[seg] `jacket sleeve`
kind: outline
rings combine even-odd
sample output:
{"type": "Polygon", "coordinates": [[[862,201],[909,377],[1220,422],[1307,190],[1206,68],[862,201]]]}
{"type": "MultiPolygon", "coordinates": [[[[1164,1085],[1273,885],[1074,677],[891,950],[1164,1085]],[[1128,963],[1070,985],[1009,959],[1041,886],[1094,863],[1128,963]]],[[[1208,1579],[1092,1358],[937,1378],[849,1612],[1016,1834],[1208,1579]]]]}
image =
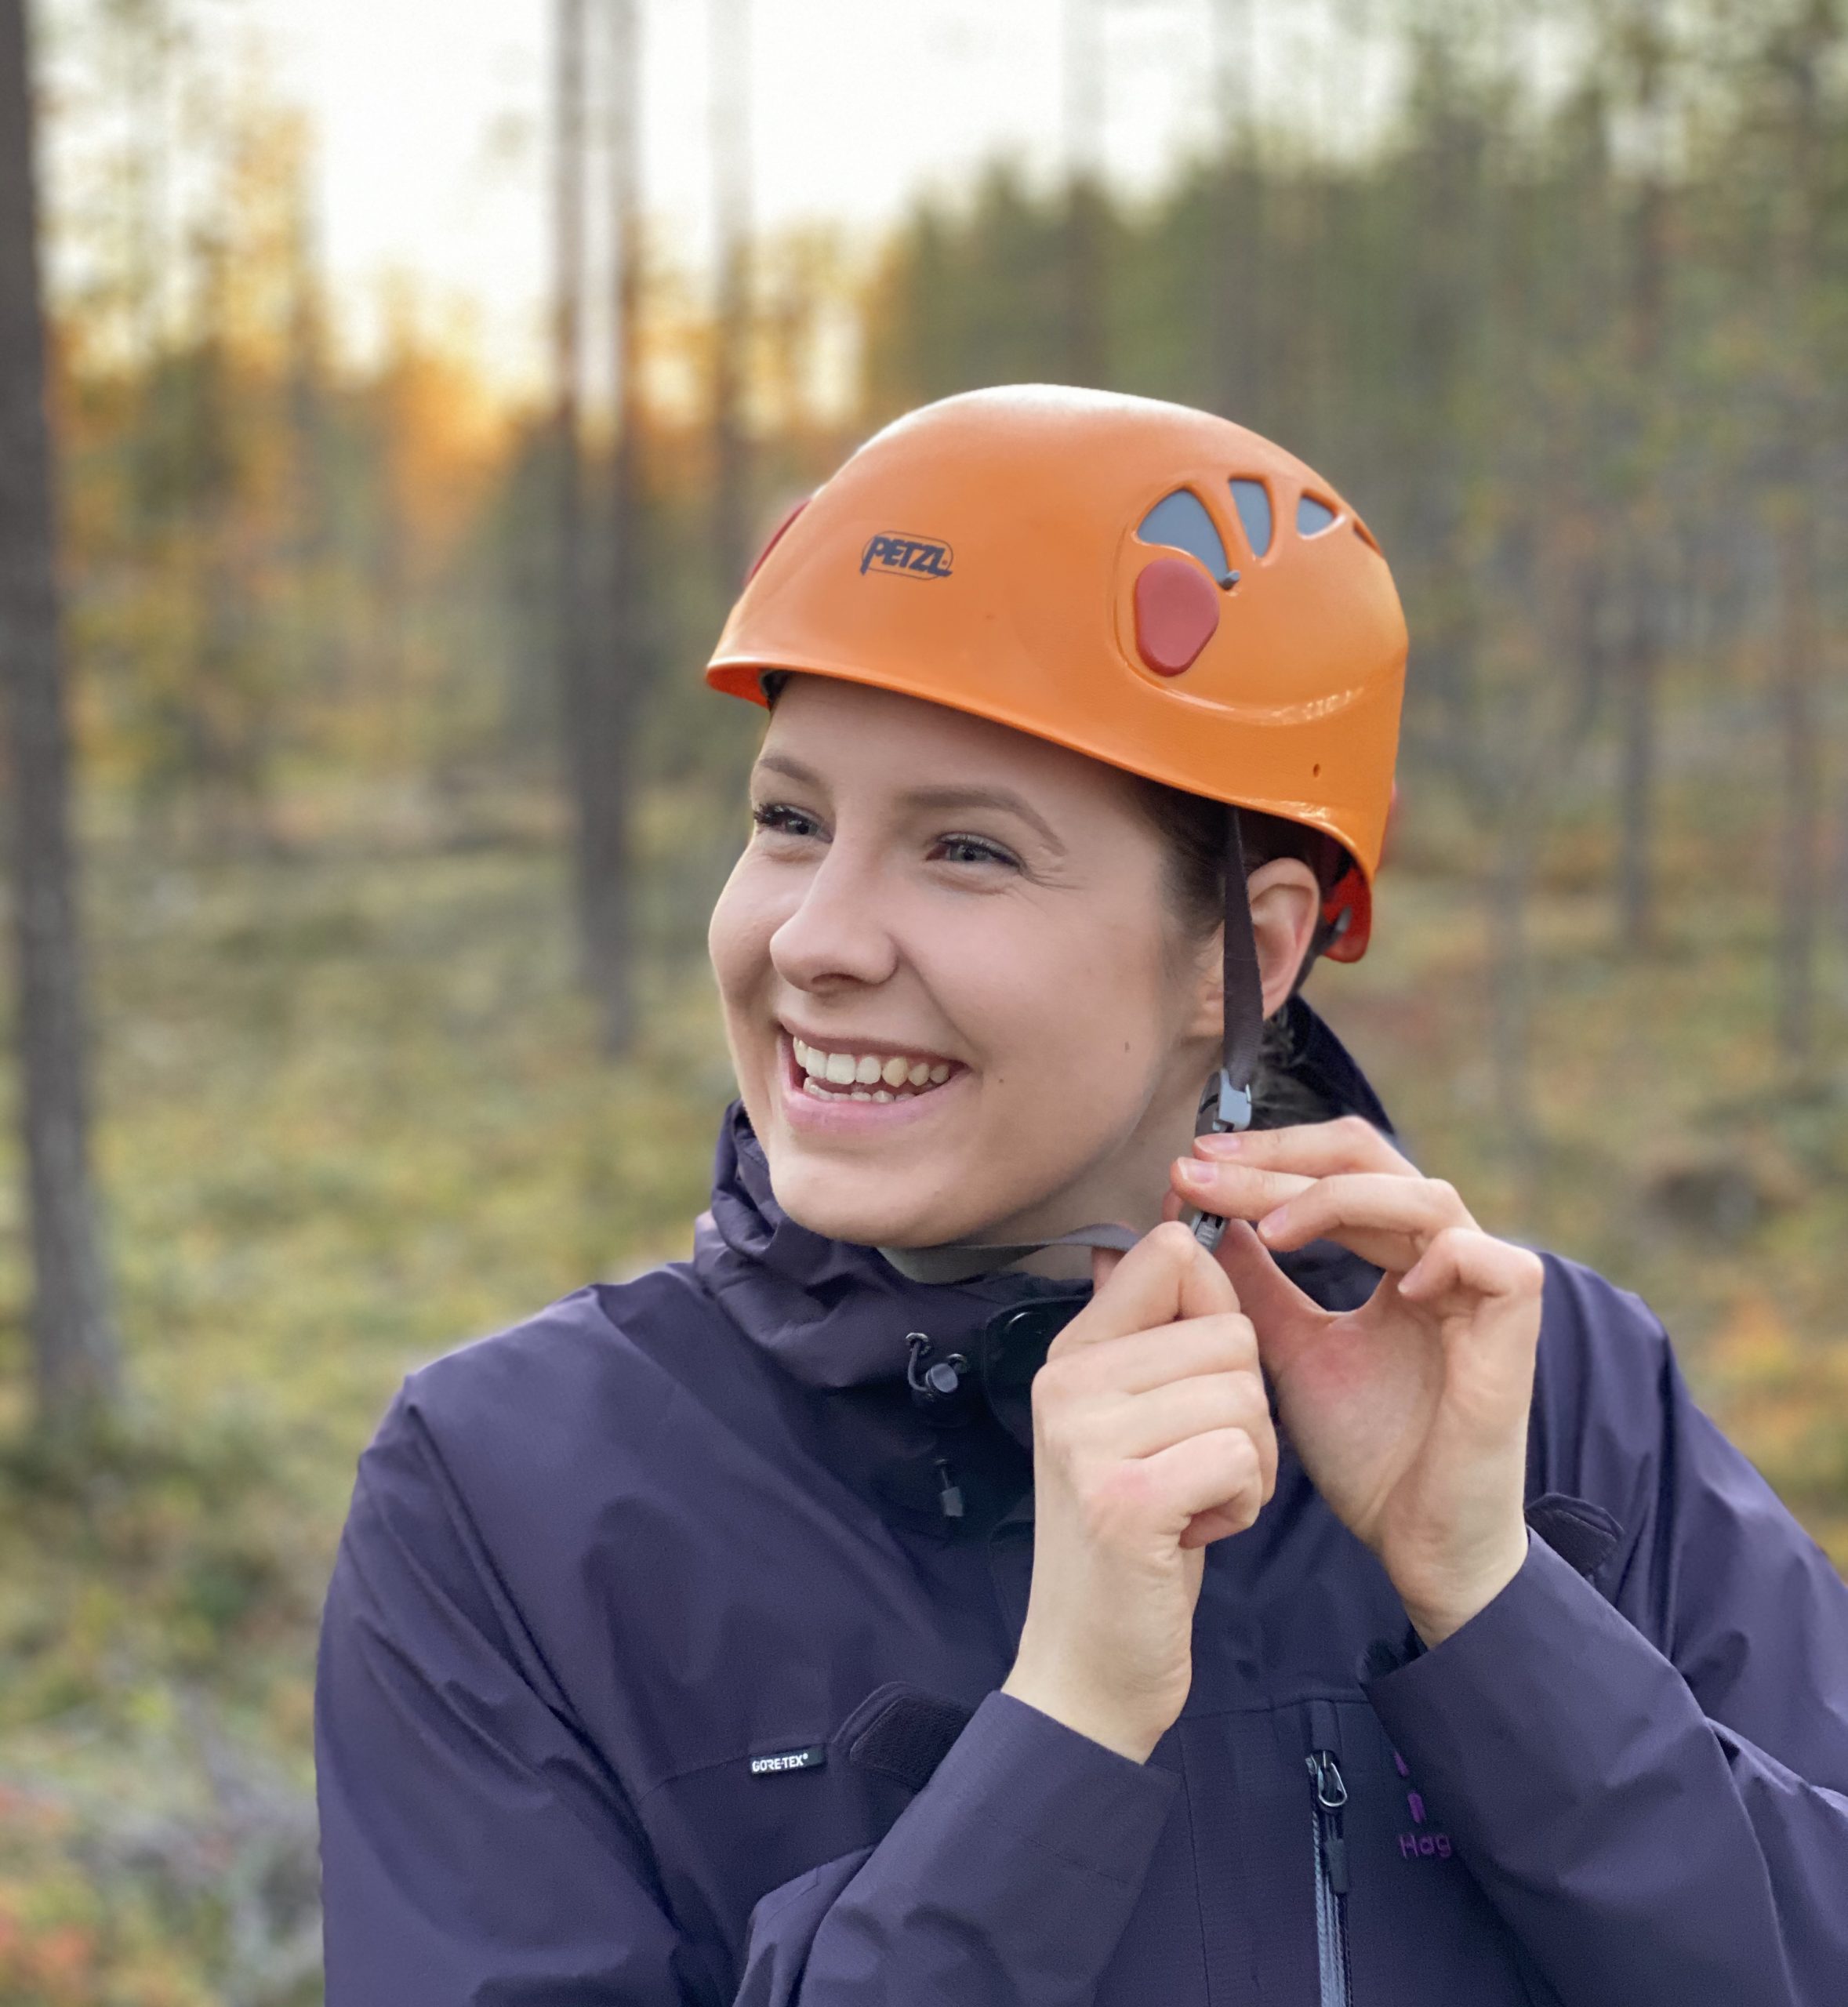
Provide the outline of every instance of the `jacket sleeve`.
{"type": "Polygon", "coordinates": [[[747,1970],[738,2007],[904,2007],[954,2001],[959,2007],[1072,2007],[1089,2001],[1128,1921],[1180,1780],[1175,1774],[1135,1763],[999,1692],[986,1698],[927,1784],[874,1849],[815,1871],[763,1898],[753,1914],[747,1970]]]}
{"type": "Polygon", "coordinates": [[[400,1403],[363,1460],[324,1616],[316,1698],[328,2007],[670,2007],[735,2000],[739,2007],[902,2007],[953,2000],[961,2007],[1068,2007],[1088,2000],[1128,1921],[1179,1779],[1131,1762],[1006,1696],[989,1695],[880,1844],[827,1863],[761,1897],[739,1958],[692,1946],[673,1920],[644,1834],[619,1781],[586,1739],[529,1641],[415,1415],[400,1403]]]}
{"type": "Polygon", "coordinates": [[[586,2007],[592,2002],[665,2007],[711,1995],[682,1985],[681,1954],[619,1786],[573,1726],[571,1713],[521,1646],[517,1621],[481,1559],[436,1459],[401,1401],[364,1457],[324,1611],[315,1704],[328,2007],[586,2007]]]}
{"type": "Polygon", "coordinates": [[[1543,1481],[1607,1508],[1625,1530],[1621,1547],[1586,1578],[1537,1537],[1515,1582],[1450,1639],[1369,1682],[1369,1699],[1471,1871],[1564,2007],[1679,2007],[1694,2001],[1746,2007],[1828,2007],[1844,1999],[1848,1973],[1848,1588],[1750,1465],[1693,1404],[1660,1327],[1638,1304],[1567,1264],[1552,1264],[1537,1424],[1543,1481]]]}

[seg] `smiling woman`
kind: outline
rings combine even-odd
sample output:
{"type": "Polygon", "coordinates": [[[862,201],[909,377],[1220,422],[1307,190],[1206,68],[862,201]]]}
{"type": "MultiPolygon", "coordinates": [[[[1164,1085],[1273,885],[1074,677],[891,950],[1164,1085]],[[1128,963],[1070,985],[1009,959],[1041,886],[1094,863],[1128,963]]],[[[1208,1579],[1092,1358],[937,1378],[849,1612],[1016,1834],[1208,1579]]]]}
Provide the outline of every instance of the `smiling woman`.
{"type": "Polygon", "coordinates": [[[1226,2002],[1823,2006],[1848,1965],[1848,1591],[1749,1468],[1691,1405],[1659,1324],[1596,1276],[1496,1239],[1400,1152],[1378,1098],[1298,993],[1310,965],[1363,951],[1392,765],[1405,635],[1384,559],[1351,509],[1291,455],[1225,421],[1138,400],[1034,388],[949,400],[870,441],[786,528],[750,580],[707,672],[715,687],[770,705],[744,852],[713,914],[710,944],[739,1084],[692,1261],[581,1294],[412,1376],[363,1461],[325,1617],[318,1715],[330,2007],[608,2002],[610,2007],[1105,2007],[1226,2002]],[[861,561],[901,521],[955,561],[917,575],[861,561]],[[1191,627],[1183,650],[1159,603],[1179,570],[1191,627]],[[1185,1222],[1229,1221],[1215,1249],[1185,1222]],[[1285,1092],[1257,1073],[1265,1038],[1285,1092]]]}

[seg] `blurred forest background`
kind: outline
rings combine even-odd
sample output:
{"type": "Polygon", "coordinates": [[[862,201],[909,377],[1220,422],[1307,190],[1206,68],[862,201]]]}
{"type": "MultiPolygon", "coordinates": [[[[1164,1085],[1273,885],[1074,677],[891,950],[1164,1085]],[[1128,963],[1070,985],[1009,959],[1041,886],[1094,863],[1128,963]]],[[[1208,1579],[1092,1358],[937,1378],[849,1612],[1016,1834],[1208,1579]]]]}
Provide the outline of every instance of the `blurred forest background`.
{"type": "Polygon", "coordinates": [[[684,1250],[730,1080],[703,961],[706,912],[739,847],[753,717],[705,695],[697,673],[751,553],[785,509],[885,417],[958,388],[1026,379],[1102,384],[1219,409],[1288,444],[1354,499],[1395,561],[1414,636],[1400,817],[1370,959],[1314,985],[1421,1155],[1497,1229],[1543,1239],[1644,1291],[1677,1334],[1701,1392],[1839,1561],[1848,1556],[1848,764],[1842,760],[1848,459],[1848,21],[1832,0],[1325,0],[1320,71],[1285,118],[1251,85],[1269,10],[1254,0],[1185,0],[1223,115],[1216,137],[1155,194],[1125,194],[1102,165],[1109,19],[1132,0],[1066,0],[1063,176],[1000,164],[872,242],[753,227],[744,0],[720,0],[709,147],[720,256],[710,283],[655,228],[637,167],[636,0],[554,0],[554,383],[543,398],[508,390],[407,281],[376,356],[344,354],[314,245],[311,126],[252,60],[228,60],[202,0],[68,0],[35,10],[42,120],[65,165],[42,216],[65,276],[50,300],[49,376],[91,1046],[95,1180],[110,1292],[74,1374],[34,1370],[31,1228],[19,1173],[0,1181],[0,2004],[259,2007],[318,1999],[310,1730],[314,1622],[358,1450],[408,1367],[579,1285],[684,1250]]]}

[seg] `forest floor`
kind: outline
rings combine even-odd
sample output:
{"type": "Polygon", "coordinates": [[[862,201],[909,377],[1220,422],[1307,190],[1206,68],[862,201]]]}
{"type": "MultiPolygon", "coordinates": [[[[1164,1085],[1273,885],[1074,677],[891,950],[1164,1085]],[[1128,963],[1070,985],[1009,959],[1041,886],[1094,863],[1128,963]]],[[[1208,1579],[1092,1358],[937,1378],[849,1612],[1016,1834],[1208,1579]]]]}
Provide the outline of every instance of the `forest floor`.
{"type": "MultiPolygon", "coordinates": [[[[24,1406],[20,1224],[10,1170],[0,1173],[0,2007],[303,2007],[318,1998],[310,1738],[314,1621],[358,1451],[406,1370],[579,1286],[684,1251],[730,1078],[699,948],[714,868],[663,805],[649,847],[659,858],[648,924],[659,948],[641,1051],[615,1069],[598,1060],[590,1014],[573,993],[560,869],[544,833],[467,844],[320,843],[236,863],[162,865],[129,845],[100,847],[90,884],[102,1038],[101,1155],[133,1395],[127,1419],[82,1472],[34,1451],[24,1406]]],[[[1679,1338],[1698,1388],[1838,1560],[1848,1554],[1848,1109],[1836,1086],[1774,1091],[1767,945],[1755,917],[1708,906],[1701,933],[1643,963],[1613,953],[1605,902],[1567,888],[1537,904],[1534,1094],[1545,1147],[1524,1181],[1502,1149],[1487,1047],[1481,931],[1466,888],[1403,869],[1385,882],[1374,954],[1356,971],[1323,971],[1313,993],[1369,1069],[1423,1163],[1458,1185],[1485,1223],[1580,1255],[1647,1294],[1679,1338]]]]}

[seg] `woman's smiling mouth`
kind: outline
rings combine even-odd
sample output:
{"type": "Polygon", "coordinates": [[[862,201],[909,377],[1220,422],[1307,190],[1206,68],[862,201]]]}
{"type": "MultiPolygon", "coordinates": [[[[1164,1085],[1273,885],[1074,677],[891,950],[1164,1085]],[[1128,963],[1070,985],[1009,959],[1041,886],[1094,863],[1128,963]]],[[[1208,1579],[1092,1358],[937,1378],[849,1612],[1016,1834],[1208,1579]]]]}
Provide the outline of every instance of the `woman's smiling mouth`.
{"type": "Polygon", "coordinates": [[[964,1069],[959,1063],[913,1051],[902,1051],[837,1038],[826,1047],[811,1043],[798,1034],[785,1030],[782,1041],[789,1055],[786,1083],[811,1101],[834,1103],[852,1101],[888,1104],[917,1100],[944,1084],[964,1069]]]}

